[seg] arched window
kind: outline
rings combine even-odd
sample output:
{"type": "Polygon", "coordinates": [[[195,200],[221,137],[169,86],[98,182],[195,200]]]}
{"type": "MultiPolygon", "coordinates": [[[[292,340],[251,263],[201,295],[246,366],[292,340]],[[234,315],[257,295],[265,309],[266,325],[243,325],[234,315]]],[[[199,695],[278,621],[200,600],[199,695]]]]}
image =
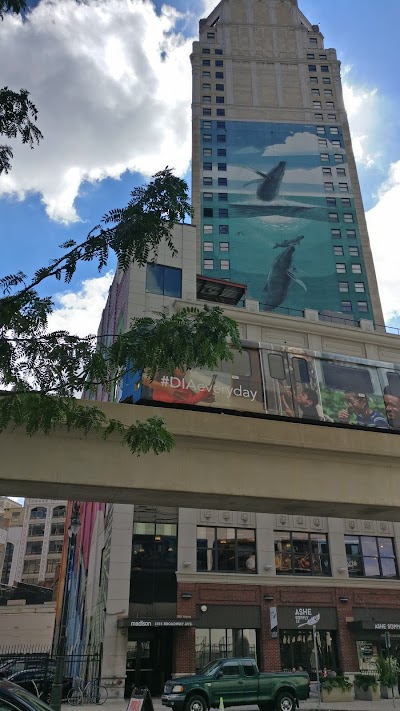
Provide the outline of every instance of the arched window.
{"type": "Polygon", "coordinates": [[[30,518],[33,519],[45,519],[47,514],[47,509],[48,508],[39,506],[32,509],[31,512],[30,518]]]}
{"type": "Polygon", "coordinates": [[[56,506],[53,510],[52,518],[65,518],[66,514],[66,507],[63,505],[59,506],[56,506]]]}

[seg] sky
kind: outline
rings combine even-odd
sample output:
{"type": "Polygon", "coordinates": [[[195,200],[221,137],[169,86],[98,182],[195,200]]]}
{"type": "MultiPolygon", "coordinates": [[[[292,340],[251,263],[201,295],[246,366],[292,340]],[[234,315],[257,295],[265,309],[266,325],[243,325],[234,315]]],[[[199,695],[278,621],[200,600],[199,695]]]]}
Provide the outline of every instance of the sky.
{"type": "MultiPolygon", "coordinates": [[[[190,124],[191,83],[190,51],[200,18],[214,7],[214,0],[171,0],[168,5],[147,0],[30,0],[31,11],[25,19],[8,16],[0,25],[0,85],[28,89],[39,112],[38,124],[45,140],[34,150],[16,143],[12,172],[0,177],[0,229],[2,275],[21,269],[28,274],[58,254],[58,245],[69,238],[81,240],[107,210],[126,204],[131,190],[167,164],[190,182],[191,129],[190,124]]],[[[312,24],[319,24],[325,38],[325,48],[335,47],[341,60],[346,102],[386,322],[400,327],[400,283],[397,272],[400,253],[397,237],[397,209],[400,204],[400,90],[397,78],[397,31],[400,24],[400,0],[350,0],[299,0],[300,7],[312,24]]],[[[96,331],[115,265],[113,260],[99,276],[92,264],[83,265],[67,289],[57,283],[49,284],[49,292],[55,297],[56,307],[49,326],[66,328],[81,336],[96,331]]]]}

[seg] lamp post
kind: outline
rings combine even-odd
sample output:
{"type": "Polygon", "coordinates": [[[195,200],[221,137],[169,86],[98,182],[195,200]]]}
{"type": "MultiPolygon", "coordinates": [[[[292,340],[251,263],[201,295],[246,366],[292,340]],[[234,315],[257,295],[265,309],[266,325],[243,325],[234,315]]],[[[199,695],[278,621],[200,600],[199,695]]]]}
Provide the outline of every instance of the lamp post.
{"type": "Polygon", "coordinates": [[[53,685],[51,690],[50,705],[54,711],[60,711],[62,702],[66,644],[67,641],[66,634],[68,619],[69,587],[69,580],[72,555],[75,548],[77,535],[80,529],[80,511],[78,502],[74,502],[72,511],[71,520],[68,530],[68,542],[67,557],[60,618],[60,622],[55,651],[56,657],[56,662],[53,685]]]}

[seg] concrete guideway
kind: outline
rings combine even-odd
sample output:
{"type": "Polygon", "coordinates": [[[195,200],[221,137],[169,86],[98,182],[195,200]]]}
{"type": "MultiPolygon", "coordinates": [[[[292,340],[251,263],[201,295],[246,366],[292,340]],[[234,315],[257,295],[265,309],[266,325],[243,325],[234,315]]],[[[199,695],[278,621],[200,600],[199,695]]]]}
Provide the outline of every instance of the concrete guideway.
{"type": "Polygon", "coordinates": [[[153,504],[263,512],[295,513],[400,521],[400,436],[386,433],[226,415],[206,412],[104,403],[97,403],[109,417],[117,417],[128,425],[155,415],[162,416],[177,443],[171,453],[158,456],[150,454],[138,458],[121,445],[117,437],[104,441],[98,436],[59,431],[48,437],[40,434],[30,438],[22,430],[0,434],[1,455],[0,488],[15,495],[143,504],[153,504]]]}
{"type": "MultiPolygon", "coordinates": [[[[395,706],[392,699],[374,702],[354,701],[350,702],[322,703],[321,706],[322,711],[400,711],[400,700],[395,700],[395,706]]],[[[104,711],[126,711],[128,706],[128,700],[123,700],[116,699],[108,700],[103,706],[93,705],[85,705],[80,708],[90,711],[99,711],[100,708],[104,711]]],[[[300,711],[317,711],[319,702],[315,699],[310,699],[300,703],[300,711]]],[[[258,706],[247,706],[245,707],[229,707],[229,711],[259,711],[258,706]]],[[[167,707],[162,706],[160,698],[153,698],[154,711],[168,711],[167,707]]],[[[64,708],[72,708],[66,706],[64,708]]]]}

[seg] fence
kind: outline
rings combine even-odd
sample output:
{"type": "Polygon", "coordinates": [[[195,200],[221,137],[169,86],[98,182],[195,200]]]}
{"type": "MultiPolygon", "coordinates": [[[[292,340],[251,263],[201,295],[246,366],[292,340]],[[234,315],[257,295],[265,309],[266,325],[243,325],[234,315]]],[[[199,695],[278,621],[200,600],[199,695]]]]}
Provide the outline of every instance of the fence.
{"type": "MultiPolygon", "coordinates": [[[[51,654],[47,647],[35,646],[13,645],[15,646],[0,646],[0,678],[10,678],[34,693],[38,691],[44,700],[48,700],[56,667],[57,658],[51,654]]],[[[91,680],[100,680],[101,669],[100,654],[95,653],[85,655],[73,654],[67,654],[64,658],[63,681],[63,698],[67,696],[68,691],[74,686],[78,686],[77,678],[82,688],[91,680]]]]}

